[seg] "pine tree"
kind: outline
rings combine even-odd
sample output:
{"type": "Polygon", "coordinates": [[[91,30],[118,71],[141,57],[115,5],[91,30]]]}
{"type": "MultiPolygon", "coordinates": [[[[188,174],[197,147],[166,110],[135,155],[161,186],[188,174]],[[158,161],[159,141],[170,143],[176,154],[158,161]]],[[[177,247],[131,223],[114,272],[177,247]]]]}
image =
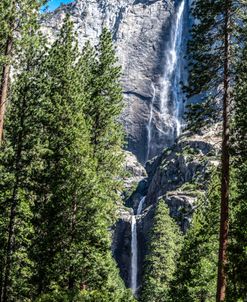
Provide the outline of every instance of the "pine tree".
{"type": "MultiPolygon", "coordinates": [[[[101,218],[98,222],[101,223],[104,221],[106,227],[98,226],[102,231],[101,235],[106,241],[102,243],[101,248],[106,251],[100,256],[102,260],[98,262],[92,259],[93,266],[91,272],[93,272],[93,283],[98,284],[96,288],[101,288],[101,292],[107,295],[106,301],[116,301],[123,299],[123,301],[131,299],[128,293],[117,290],[116,285],[120,290],[122,287],[122,281],[120,282],[115,262],[112,258],[110,250],[111,239],[109,236],[109,230],[116,221],[116,205],[121,202],[119,193],[122,187],[120,180],[119,180],[122,173],[122,164],[123,156],[122,151],[123,137],[123,133],[119,118],[122,108],[122,91],[120,81],[121,68],[117,64],[117,60],[112,40],[111,34],[107,29],[103,29],[98,46],[95,50],[89,43],[85,46],[78,68],[82,77],[81,82],[86,93],[85,98],[84,114],[89,122],[90,140],[93,151],[92,157],[95,162],[95,170],[100,188],[98,197],[99,199],[97,207],[101,218]],[[104,270],[106,274],[106,267],[110,267],[107,274],[109,285],[104,278],[99,278],[104,270]],[[115,294],[107,294],[107,292],[115,291],[115,294]]],[[[87,237],[90,238],[95,232],[97,225],[89,228],[92,235],[87,237]]],[[[93,256],[96,250],[91,253],[93,256]]],[[[94,249],[94,244],[91,245],[94,249]]]]}
{"type": "Polygon", "coordinates": [[[40,129],[38,124],[34,123],[38,112],[38,98],[40,93],[39,70],[44,52],[40,38],[35,29],[30,34],[30,43],[26,44],[23,50],[26,56],[19,57],[19,73],[15,77],[10,96],[10,104],[6,121],[6,131],[5,140],[1,147],[0,166],[1,177],[0,184],[1,188],[0,203],[1,212],[0,215],[0,236],[1,246],[0,250],[1,258],[0,267],[1,275],[0,280],[1,296],[0,301],[10,301],[24,300],[29,298],[30,288],[30,281],[33,265],[28,256],[29,251],[33,234],[33,229],[31,221],[32,217],[32,206],[34,201],[32,175],[33,166],[39,165],[37,145],[39,138],[40,129]]]}
{"type": "Polygon", "coordinates": [[[156,207],[153,227],[152,227],[148,254],[145,259],[145,268],[141,293],[140,301],[145,302],[164,302],[168,301],[169,293],[169,287],[174,275],[176,268],[176,262],[179,255],[182,244],[182,236],[176,223],[169,215],[169,211],[167,206],[161,198],[156,207]]]}
{"type": "Polygon", "coordinates": [[[33,223],[35,230],[35,240],[32,255],[36,268],[36,274],[32,282],[36,285],[38,294],[52,290],[52,284],[65,289],[73,289],[76,281],[76,275],[79,270],[72,264],[75,259],[74,253],[79,253],[79,248],[73,247],[77,240],[76,235],[80,226],[78,221],[83,220],[85,199],[89,198],[93,185],[94,179],[89,166],[94,164],[89,160],[90,150],[86,124],[83,114],[83,97],[75,66],[75,60],[79,54],[72,31],[72,24],[67,17],[59,37],[49,52],[47,59],[43,67],[43,95],[41,100],[42,104],[41,108],[43,116],[40,116],[42,125],[42,133],[41,144],[43,149],[42,160],[42,169],[36,173],[36,200],[33,210],[35,215],[33,223]]]}
{"type": "Polygon", "coordinates": [[[222,155],[221,166],[221,218],[219,248],[218,275],[217,302],[224,301],[226,289],[226,277],[227,251],[229,224],[229,185],[230,175],[229,142],[230,106],[232,97],[230,92],[234,81],[234,64],[237,57],[231,43],[238,41],[239,34],[236,25],[242,24],[243,18],[238,12],[244,10],[246,5],[245,1],[218,0],[209,2],[204,0],[194,1],[192,8],[192,14],[195,20],[191,33],[192,37],[188,48],[190,64],[189,69],[190,73],[188,89],[188,96],[196,96],[203,105],[192,105],[189,115],[195,119],[189,121],[189,126],[193,126],[194,129],[201,124],[206,124],[209,114],[213,113],[211,121],[214,122],[222,120],[222,146],[221,151],[222,155]]]}
{"type": "Polygon", "coordinates": [[[236,172],[233,174],[233,182],[235,185],[236,194],[232,195],[233,202],[232,207],[233,214],[231,216],[230,240],[229,251],[229,263],[228,267],[229,271],[229,279],[231,286],[228,290],[227,301],[244,301],[247,297],[247,287],[245,281],[247,277],[247,225],[246,221],[247,209],[247,160],[247,139],[246,135],[247,125],[247,112],[246,108],[247,102],[247,52],[246,41],[243,47],[243,51],[240,62],[237,68],[237,74],[236,85],[234,90],[235,100],[235,110],[233,127],[234,141],[234,153],[233,151],[234,161],[233,165],[236,172]]]}
{"type": "MultiPolygon", "coordinates": [[[[104,162],[95,156],[95,146],[92,142],[91,124],[85,121],[91,117],[86,115],[87,98],[95,86],[87,86],[88,90],[84,90],[89,79],[82,79],[81,74],[85,62],[84,58],[77,60],[79,55],[73,33],[72,24],[67,17],[60,35],[51,49],[46,63],[44,67],[44,94],[42,100],[44,111],[42,137],[41,142],[44,152],[42,156],[43,168],[37,175],[36,202],[34,208],[35,217],[33,221],[35,232],[35,238],[32,253],[36,274],[33,279],[33,283],[37,290],[37,297],[39,301],[56,301],[63,297],[69,301],[73,299],[77,301],[126,301],[131,300],[121,280],[115,263],[112,257],[110,248],[111,242],[110,228],[115,221],[115,198],[119,197],[111,185],[114,182],[119,183],[114,178],[116,174],[108,172],[103,181],[104,162]]],[[[110,139],[107,132],[102,133],[101,140],[108,143],[110,139]]],[[[120,149],[120,145],[113,145],[113,150],[120,149]]],[[[110,150],[110,146],[104,144],[104,148],[110,150]]],[[[106,90],[103,98],[107,98],[108,91],[106,90]]],[[[112,158],[117,159],[116,155],[112,152],[112,158]]]]}
{"type": "Polygon", "coordinates": [[[228,274],[229,286],[227,292],[227,301],[233,302],[234,301],[245,301],[247,296],[247,287],[245,282],[247,275],[247,246],[246,242],[247,238],[247,227],[246,223],[247,207],[246,190],[247,178],[247,174],[246,159],[238,168],[235,176],[232,181],[236,183],[236,194],[233,195],[232,200],[233,198],[231,221],[231,226],[229,236],[230,240],[229,244],[229,248],[228,255],[229,253],[228,274]]]}
{"type": "Polygon", "coordinates": [[[81,76],[81,84],[83,85],[85,93],[85,102],[84,111],[90,130],[90,138],[93,149],[93,157],[96,162],[97,175],[103,187],[110,188],[107,192],[105,199],[112,202],[111,208],[113,213],[115,211],[114,206],[119,200],[119,193],[122,188],[121,182],[119,180],[122,173],[123,165],[122,167],[123,155],[122,149],[123,143],[123,131],[122,126],[119,120],[123,105],[122,89],[120,83],[121,69],[118,65],[114,47],[112,40],[111,33],[105,28],[101,34],[99,43],[95,49],[88,42],[85,46],[77,68],[80,72],[81,76]]]}
{"type": "MultiPolygon", "coordinates": [[[[88,46],[88,55],[86,49],[80,59],[72,24],[67,16],[60,35],[48,51],[40,47],[40,42],[30,43],[25,42],[27,52],[18,52],[19,69],[10,95],[11,103],[7,114],[5,139],[2,148],[0,167],[1,175],[1,204],[0,229],[1,301],[29,300],[34,301],[133,301],[132,295],[125,289],[111,252],[111,228],[116,220],[116,205],[120,200],[119,192],[121,187],[120,181],[122,154],[122,131],[118,120],[121,109],[122,96],[119,81],[120,68],[115,66],[116,60],[109,32],[105,31],[98,52],[88,46]]],[[[37,32],[34,26],[33,33],[37,32]]]]}
{"type": "Polygon", "coordinates": [[[205,197],[197,201],[198,205],[193,217],[192,224],[188,232],[185,236],[183,248],[179,258],[174,280],[172,281],[170,291],[170,301],[177,302],[183,301],[186,302],[211,302],[215,301],[215,297],[217,274],[217,255],[218,239],[220,191],[219,175],[212,172],[212,179],[207,191],[206,199],[205,197]]]}
{"type": "Polygon", "coordinates": [[[120,155],[123,141],[123,133],[121,125],[118,120],[123,106],[123,102],[122,91],[120,83],[121,68],[117,64],[117,59],[110,32],[105,27],[100,37],[100,41],[97,47],[97,61],[95,62],[95,56],[92,50],[88,46],[88,52],[90,60],[89,64],[92,74],[90,83],[91,87],[91,97],[89,97],[86,105],[85,112],[86,116],[90,119],[91,133],[91,140],[94,150],[94,157],[97,159],[98,165],[103,172],[108,173],[114,178],[115,173],[119,173],[120,164],[122,159],[120,155]],[[116,154],[116,156],[111,155],[116,154]]]}

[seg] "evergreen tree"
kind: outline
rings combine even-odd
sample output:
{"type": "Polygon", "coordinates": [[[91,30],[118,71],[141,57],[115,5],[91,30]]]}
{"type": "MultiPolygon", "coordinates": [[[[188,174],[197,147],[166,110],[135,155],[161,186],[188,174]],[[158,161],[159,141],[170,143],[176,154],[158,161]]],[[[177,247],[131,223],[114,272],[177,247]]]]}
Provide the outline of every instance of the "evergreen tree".
{"type": "Polygon", "coordinates": [[[215,297],[217,273],[217,254],[218,240],[220,191],[219,177],[213,173],[212,179],[208,189],[206,199],[198,200],[198,205],[193,217],[192,225],[185,237],[183,248],[179,259],[176,273],[170,289],[170,301],[177,302],[183,301],[186,302],[211,302],[215,301],[215,297]]]}
{"type": "MultiPolygon", "coordinates": [[[[31,31],[30,23],[35,20],[30,17],[25,24],[22,40],[16,40],[12,49],[19,61],[17,79],[9,95],[11,102],[6,121],[6,139],[2,146],[0,162],[1,180],[0,206],[2,210],[0,218],[1,266],[1,301],[106,301],[133,301],[133,297],[125,288],[111,253],[111,236],[110,229],[116,220],[116,205],[120,200],[119,192],[121,188],[120,176],[121,172],[123,134],[118,120],[122,105],[122,94],[119,82],[120,68],[116,66],[117,61],[109,32],[104,29],[97,52],[87,44],[81,58],[73,32],[72,24],[67,16],[60,35],[48,52],[40,47],[39,34],[36,41],[31,38],[38,26],[34,25],[31,37],[25,34],[31,31]],[[17,51],[20,45],[25,46],[26,52],[17,51]]],[[[11,65],[3,53],[0,60],[3,68],[11,65]]],[[[31,4],[30,12],[35,8],[31,4]]]]}
{"type": "Polygon", "coordinates": [[[52,47],[43,66],[43,95],[41,99],[41,110],[40,117],[42,125],[42,132],[41,145],[43,149],[42,160],[42,169],[36,172],[36,200],[33,210],[35,216],[33,222],[36,234],[32,252],[36,268],[36,275],[33,280],[39,294],[50,288],[51,284],[60,281],[63,287],[73,286],[73,274],[69,259],[71,242],[73,236],[76,214],[78,207],[77,203],[85,184],[84,182],[89,156],[86,125],[82,113],[82,101],[74,65],[78,52],[74,42],[72,31],[72,25],[67,18],[59,38],[52,47]]]}
{"type": "Polygon", "coordinates": [[[188,86],[185,87],[188,97],[196,97],[196,103],[193,103],[188,106],[187,116],[188,127],[196,131],[206,125],[222,120],[222,110],[223,106],[222,97],[224,93],[224,59],[229,58],[229,76],[231,80],[234,78],[234,68],[233,64],[236,58],[237,53],[234,51],[232,43],[238,41],[239,35],[239,29],[234,25],[244,18],[238,14],[239,8],[244,8],[244,2],[236,1],[227,3],[231,12],[232,23],[227,18],[226,0],[221,0],[213,1],[199,0],[192,2],[191,9],[191,14],[194,20],[195,20],[190,32],[191,36],[188,42],[187,56],[189,63],[189,77],[188,86]],[[230,40],[231,55],[225,57],[224,53],[226,44],[230,40]],[[228,33],[228,39],[225,39],[224,34],[228,33]]]}
{"type": "Polygon", "coordinates": [[[222,146],[221,151],[222,155],[221,166],[221,218],[219,248],[218,275],[217,302],[224,301],[226,289],[226,277],[227,251],[229,224],[229,185],[230,175],[229,142],[230,104],[232,100],[231,91],[234,80],[234,64],[237,57],[231,43],[238,41],[238,33],[236,25],[241,24],[243,20],[242,15],[238,14],[239,11],[244,11],[246,6],[245,1],[238,1],[224,0],[210,1],[201,0],[193,2],[192,9],[192,14],[195,20],[194,24],[191,31],[191,40],[188,48],[190,64],[189,69],[190,74],[189,79],[188,96],[196,96],[201,101],[201,105],[190,106],[189,114],[194,119],[189,121],[189,127],[200,128],[201,123],[206,124],[210,113],[214,113],[211,120],[212,122],[222,120],[222,146]]]}
{"type": "Polygon", "coordinates": [[[245,281],[247,277],[247,224],[246,220],[247,210],[247,160],[247,135],[246,137],[247,129],[247,75],[247,52],[246,41],[243,47],[243,51],[240,62],[237,69],[237,77],[235,89],[235,110],[233,131],[234,137],[234,167],[236,171],[233,178],[233,182],[236,187],[236,194],[232,195],[233,202],[232,205],[233,214],[231,217],[230,239],[229,254],[229,279],[231,286],[228,290],[228,294],[227,295],[228,301],[245,301],[247,297],[247,287],[245,281]]]}
{"type": "Polygon", "coordinates": [[[33,264],[28,255],[33,235],[33,229],[31,221],[32,217],[32,207],[34,200],[32,176],[33,166],[39,165],[37,144],[39,140],[40,125],[34,122],[37,117],[39,104],[38,99],[40,92],[40,84],[39,80],[40,66],[44,51],[41,46],[41,41],[34,28],[30,35],[30,40],[35,43],[30,43],[25,46],[25,56],[19,58],[19,74],[15,76],[13,85],[10,96],[10,104],[6,122],[6,131],[5,140],[1,147],[0,164],[0,210],[0,240],[1,244],[0,251],[1,258],[0,263],[0,272],[1,270],[0,282],[1,296],[0,301],[28,301],[30,293],[30,280],[32,273],[33,264]]]}
{"type": "Polygon", "coordinates": [[[104,177],[109,174],[113,180],[117,174],[119,174],[122,159],[121,154],[121,149],[123,142],[123,133],[121,125],[118,119],[123,107],[123,102],[122,91],[120,83],[121,68],[117,64],[117,59],[110,32],[105,27],[100,37],[100,41],[97,47],[97,59],[95,59],[95,53],[92,48],[88,44],[85,50],[83,58],[87,63],[86,73],[87,81],[85,90],[90,92],[85,107],[85,113],[90,122],[90,126],[91,142],[93,146],[94,157],[97,161],[99,169],[104,173],[104,177]]]}
{"type": "Polygon", "coordinates": [[[168,301],[169,293],[169,287],[174,275],[176,268],[176,262],[182,246],[182,236],[176,223],[169,215],[169,211],[167,206],[161,198],[157,204],[155,212],[154,223],[151,232],[148,254],[145,259],[145,268],[141,293],[140,301],[145,302],[164,302],[168,301]]]}
{"type": "Polygon", "coordinates": [[[235,181],[236,187],[236,194],[233,195],[232,212],[231,219],[230,238],[228,254],[229,254],[228,273],[228,278],[229,286],[227,292],[227,301],[233,302],[234,301],[245,301],[247,297],[247,287],[245,281],[247,277],[247,225],[246,221],[247,209],[246,190],[247,178],[247,174],[246,159],[238,168],[235,176],[233,180],[233,184],[235,181]]]}
{"type": "MultiPolygon", "coordinates": [[[[58,301],[62,296],[64,300],[101,301],[127,301],[132,298],[128,295],[121,280],[115,263],[112,257],[110,248],[111,240],[109,229],[115,221],[115,205],[117,194],[111,184],[118,181],[114,179],[116,171],[110,170],[103,181],[104,161],[99,161],[95,154],[95,146],[92,142],[91,122],[85,122],[86,103],[87,97],[94,86],[89,87],[89,92],[85,91],[85,84],[88,80],[81,81],[82,60],[76,61],[79,56],[72,28],[72,24],[67,17],[60,35],[50,51],[44,70],[44,93],[42,100],[44,111],[41,142],[44,154],[42,156],[43,168],[40,173],[36,173],[36,202],[33,210],[35,215],[34,219],[35,239],[32,253],[36,274],[33,279],[33,283],[37,289],[37,298],[41,301],[58,301]]],[[[109,150],[108,144],[110,139],[107,132],[102,133],[101,140],[106,142],[104,148],[109,150]]],[[[121,146],[115,145],[111,151],[115,150],[121,146]]],[[[118,156],[112,153],[113,160],[118,156]]],[[[109,91],[105,90],[105,99],[109,91]]]]}
{"type": "Polygon", "coordinates": [[[110,211],[113,215],[116,210],[115,206],[119,201],[119,193],[122,189],[122,185],[120,178],[123,172],[123,165],[122,167],[123,155],[122,149],[123,143],[123,130],[119,119],[123,106],[122,89],[120,83],[121,68],[118,66],[114,46],[112,40],[111,33],[105,28],[101,34],[99,43],[95,50],[88,42],[85,46],[81,58],[77,67],[81,76],[81,83],[84,88],[85,94],[84,114],[89,124],[90,139],[93,150],[93,157],[96,163],[97,175],[102,187],[109,188],[106,192],[105,200],[111,201],[110,211]]]}

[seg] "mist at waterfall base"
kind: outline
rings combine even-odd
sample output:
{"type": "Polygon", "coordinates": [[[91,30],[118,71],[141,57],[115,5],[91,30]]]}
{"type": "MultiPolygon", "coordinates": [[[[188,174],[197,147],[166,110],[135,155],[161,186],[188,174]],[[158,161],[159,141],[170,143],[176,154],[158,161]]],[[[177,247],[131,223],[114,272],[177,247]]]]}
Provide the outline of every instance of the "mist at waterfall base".
{"type": "Polygon", "coordinates": [[[184,41],[183,37],[184,27],[184,18],[186,10],[186,0],[182,0],[177,6],[174,16],[171,16],[172,20],[168,40],[164,52],[164,72],[158,84],[152,83],[152,98],[150,104],[150,110],[147,126],[147,144],[146,161],[156,156],[159,151],[168,146],[174,143],[175,139],[180,135],[183,124],[184,98],[185,98],[182,89],[182,83],[186,81],[184,57],[184,41]]]}
{"type": "MultiPolygon", "coordinates": [[[[152,144],[157,138],[154,134],[154,126],[155,124],[158,131],[158,138],[163,145],[165,139],[168,137],[170,141],[174,142],[177,137],[181,134],[182,125],[183,123],[182,118],[184,107],[184,97],[181,85],[184,79],[184,64],[183,60],[184,55],[183,50],[183,29],[186,0],[182,0],[177,7],[173,17],[168,40],[165,52],[164,68],[164,72],[159,84],[160,88],[159,105],[159,111],[157,112],[155,105],[157,94],[155,83],[152,82],[152,99],[150,103],[150,112],[147,127],[147,148],[146,161],[147,161],[154,156],[156,151],[152,151],[152,144]],[[160,123],[154,123],[154,117],[159,118],[160,123]]],[[[138,289],[138,229],[137,218],[141,219],[140,215],[142,214],[145,197],[142,197],[139,202],[136,214],[133,213],[131,221],[131,289],[134,295],[137,295],[138,289]]]]}

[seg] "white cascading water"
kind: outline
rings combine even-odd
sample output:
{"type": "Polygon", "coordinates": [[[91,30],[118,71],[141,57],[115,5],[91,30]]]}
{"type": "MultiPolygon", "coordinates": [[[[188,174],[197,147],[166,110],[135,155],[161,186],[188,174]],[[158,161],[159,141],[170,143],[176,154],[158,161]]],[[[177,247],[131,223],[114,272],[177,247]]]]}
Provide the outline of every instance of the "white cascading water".
{"type": "Polygon", "coordinates": [[[133,294],[135,294],[137,289],[137,261],[138,263],[137,254],[138,249],[137,244],[137,233],[136,220],[136,216],[134,215],[132,215],[131,230],[131,236],[132,234],[131,241],[131,287],[133,294]]]}
{"type": "Polygon", "coordinates": [[[183,59],[180,55],[183,41],[182,39],[183,29],[183,17],[185,9],[185,0],[182,0],[177,9],[172,26],[171,25],[170,39],[166,48],[165,59],[165,70],[161,82],[160,109],[160,113],[162,121],[163,121],[164,129],[159,129],[160,135],[165,134],[169,134],[174,136],[174,138],[180,134],[181,130],[181,112],[183,105],[183,95],[180,83],[182,81],[181,68],[181,63],[183,59]],[[172,104],[172,109],[171,106],[171,102],[172,104]]]}
{"type": "Polygon", "coordinates": [[[154,103],[156,96],[156,90],[154,85],[152,81],[151,87],[152,86],[153,91],[152,98],[150,105],[150,113],[148,122],[147,127],[147,149],[146,162],[149,158],[150,152],[151,141],[152,137],[152,127],[153,113],[153,109],[154,103]]]}
{"type": "Polygon", "coordinates": [[[137,288],[137,283],[138,265],[138,248],[137,229],[136,216],[141,214],[143,207],[143,205],[145,201],[145,197],[143,197],[140,201],[137,210],[136,215],[132,215],[131,228],[131,288],[134,295],[136,294],[137,288]]]}
{"type": "Polygon", "coordinates": [[[140,201],[137,209],[137,215],[140,215],[142,213],[143,205],[145,201],[145,198],[147,197],[143,197],[140,201]]]}

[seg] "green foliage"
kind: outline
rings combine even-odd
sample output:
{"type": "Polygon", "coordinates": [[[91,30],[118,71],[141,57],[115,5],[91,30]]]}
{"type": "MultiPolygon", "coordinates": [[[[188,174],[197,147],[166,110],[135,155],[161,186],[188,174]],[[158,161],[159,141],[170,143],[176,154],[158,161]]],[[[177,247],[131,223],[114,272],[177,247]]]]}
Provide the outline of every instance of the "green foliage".
{"type": "Polygon", "coordinates": [[[122,89],[120,83],[121,68],[117,64],[117,60],[110,32],[106,29],[103,29],[98,46],[94,49],[88,42],[85,46],[77,67],[81,75],[81,82],[84,87],[85,95],[84,113],[88,122],[90,139],[93,150],[93,157],[96,163],[97,175],[100,180],[102,186],[112,188],[107,192],[106,200],[112,200],[114,205],[119,198],[118,192],[122,190],[122,188],[119,176],[123,174],[123,166],[122,164],[124,157],[122,150],[123,142],[123,130],[119,120],[119,116],[121,112],[123,105],[122,89]]]}
{"type": "Polygon", "coordinates": [[[200,102],[193,104],[188,104],[187,106],[185,115],[187,122],[186,128],[193,132],[193,133],[197,133],[200,129],[217,121],[217,112],[210,102],[209,100],[208,100],[204,102],[200,102]]]}
{"type": "Polygon", "coordinates": [[[216,174],[212,179],[208,189],[206,199],[201,198],[201,205],[199,205],[193,217],[193,222],[190,229],[185,237],[183,249],[179,259],[176,273],[170,289],[170,301],[177,302],[181,301],[188,302],[211,302],[215,301],[216,281],[217,266],[218,244],[219,215],[220,195],[219,179],[216,174]]]}
{"type": "MultiPolygon", "coordinates": [[[[233,128],[233,133],[235,140],[235,154],[239,157],[243,157],[239,160],[242,161],[247,155],[247,131],[246,133],[247,125],[247,118],[246,120],[247,112],[247,93],[246,95],[247,87],[247,41],[245,44],[241,58],[241,62],[239,64],[237,69],[236,84],[234,91],[235,99],[235,111],[233,128]]],[[[246,42],[247,40],[247,33],[246,35],[246,42]]]]}
{"type": "MultiPolygon", "coordinates": [[[[192,102],[188,106],[186,114],[187,124],[187,128],[195,132],[206,126],[221,120],[222,107],[221,102],[223,94],[223,84],[224,78],[223,74],[224,58],[224,46],[225,14],[226,12],[224,0],[209,1],[205,0],[194,0],[191,6],[191,14],[194,20],[190,33],[190,39],[188,43],[189,79],[188,84],[185,88],[188,97],[193,97],[192,102]]],[[[246,1],[230,1],[229,3],[231,14],[231,22],[228,23],[227,29],[229,36],[229,41],[231,50],[229,60],[229,70],[228,75],[230,79],[229,84],[231,87],[235,77],[235,72],[236,62],[239,61],[239,52],[241,51],[238,46],[241,42],[242,37],[240,25],[246,18],[246,1]]]]}
{"type": "Polygon", "coordinates": [[[84,198],[83,193],[91,188],[91,182],[87,183],[91,176],[89,156],[90,150],[86,124],[84,120],[82,108],[83,98],[75,69],[75,59],[78,54],[72,32],[72,24],[67,18],[59,38],[52,47],[43,66],[42,78],[43,86],[43,94],[40,101],[40,114],[39,118],[42,126],[40,141],[42,148],[42,153],[40,157],[42,164],[35,172],[36,192],[36,200],[33,208],[34,216],[33,222],[35,229],[35,237],[32,250],[32,258],[35,263],[35,274],[33,278],[33,282],[39,292],[45,291],[55,284],[72,282],[76,277],[71,266],[71,262],[78,247],[74,244],[76,228],[81,228],[80,224],[75,226],[76,221],[81,219],[82,214],[77,209],[83,207],[84,198]]]}
{"type": "Polygon", "coordinates": [[[247,294],[247,289],[246,282],[244,281],[247,275],[247,271],[246,267],[247,263],[247,246],[246,242],[247,238],[246,227],[247,229],[246,220],[247,207],[246,196],[247,170],[245,161],[236,168],[234,168],[231,179],[232,184],[231,195],[231,207],[230,226],[229,235],[228,258],[229,259],[227,268],[228,278],[227,297],[226,301],[232,302],[235,301],[245,301],[247,294]]]}
{"type": "Polygon", "coordinates": [[[25,47],[26,45],[31,43],[35,46],[37,46],[37,41],[39,37],[38,31],[39,27],[38,20],[39,11],[42,5],[46,3],[46,0],[2,0],[0,4],[0,66],[5,63],[18,64],[20,57],[26,56],[25,47]],[[6,56],[6,45],[8,40],[12,40],[12,49],[10,55],[6,56]],[[34,32],[36,33],[36,35],[30,34],[34,32]]]}
{"type": "MultiPolygon", "coordinates": [[[[36,265],[36,273],[33,278],[33,282],[37,289],[38,293],[52,292],[54,287],[59,289],[78,290],[83,286],[90,291],[96,290],[108,293],[110,299],[119,301],[124,292],[124,287],[118,275],[118,271],[111,255],[110,247],[111,243],[109,229],[115,220],[115,202],[118,197],[114,190],[118,186],[114,178],[118,172],[111,166],[110,174],[103,179],[101,170],[106,173],[104,167],[106,158],[99,156],[109,150],[108,145],[113,149],[120,148],[119,140],[112,142],[112,136],[106,132],[102,132],[101,140],[105,143],[101,146],[97,146],[97,158],[95,154],[95,147],[91,139],[91,128],[85,120],[86,103],[88,92],[84,92],[84,84],[80,85],[81,76],[79,72],[82,68],[76,62],[78,52],[74,41],[71,22],[67,18],[60,36],[51,49],[44,67],[45,94],[43,95],[44,117],[45,122],[41,140],[44,150],[42,157],[43,163],[43,169],[37,175],[37,201],[34,208],[35,217],[34,221],[36,233],[32,255],[36,265]],[[111,183],[115,183],[115,187],[111,187],[111,183]]],[[[117,155],[112,153],[112,158],[118,160],[117,155]]],[[[101,130],[99,123],[96,132],[101,130]]],[[[93,117],[94,110],[91,106],[93,117]]]]}
{"type": "Polygon", "coordinates": [[[0,217],[1,267],[0,284],[4,301],[87,301],[133,301],[132,295],[125,288],[111,253],[111,234],[109,230],[116,220],[116,205],[120,200],[119,193],[121,189],[122,151],[123,134],[118,119],[122,106],[122,94],[119,82],[120,70],[116,65],[117,62],[109,31],[103,31],[97,51],[88,44],[81,55],[78,50],[72,24],[67,16],[58,38],[48,51],[39,46],[40,42],[29,47],[29,51],[18,58],[22,64],[11,91],[11,101],[6,120],[6,133],[0,160],[1,183],[0,206],[2,211],[0,217]]]}
{"type": "Polygon", "coordinates": [[[38,144],[39,141],[40,125],[33,120],[37,119],[39,102],[37,98],[40,92],[39,87],[40,59],[44,53],[43,48],[37,44],[33,45],[27,44],[25,48],[26,58],[19,67],[19,76],[12,86],[10,97],[10,104],[6,121],[5,134],[5,140],[1,147],[0,162],[0,186],[1,190],[0,199],[0,223],[1,227],[0,231],[1,277],[0,284],[2,297],[7,296],[9,301],[16,301],[19,299],[23,301],[28,298],[30,290],[30,280],[32,273],[33,263],[28,255],[32,242],[33,234],[34,230],[31,221],[33,216],[32,207],[34,202],[33,183],[32,177],[33,167],[40,164],[38,144]]]}
{"type": "Polygon", "coordinates": [[[88,43],[85,48],[80,63],[82,73],[86,79],[84,83],[87,96],[85,106],[85,115],[89,118],[91,142],[94,149],[94,156],[98,163],[100,169],[107,175],[108,173],[113,176],[114,171],[119,172],[120,164],[122,160],[121,152],[121,148],[123,141],[123,133],[121,125],[118,120],[123,104],[122,90],[120,84],[121,68],[116,64],[117,60],[110,32],[105,28],[101,34],[99,44],[95,51],[88,43]]]}
{"type": "Polygon", "coordinates": [[[229,285],[227,291],[227,301],[245,301],[247,296],[247,288],[246,284],[247,272],[247,222],[246,218],[247,212],[247,152],[246,136],[247,122],[247,70],[247,52],[246,41],[243,47],[243,53],[241,58],[241,62],[238,66],[237,71],[237,80],[234,93],[235,97],[235,111],[233,127],[234,145],[233,156],[234,154],[234,172],[232,178],[232,183],[233,189],[231,193],[231,212],[232,210],[230,229],[229,259],[228,272],[229,285]]]}
{"type": "Polygon", "coordinates": [[[112,302],[116,301],[127,302],[133,302],[135,301],[133,297],[132,296],[131,292],[126,291],[126,293],[120,300],[116,298],[115,296],[113,300],[109,295],[109,293],[100,291],[92,290],[94,291],[91,291],[83,290],[76,293],[70,293],[63,291],[58,292],[58,291],[55,292],[51,294],[44,294],[34,302],[88,302],[112,302]]]}
{"type": "Polygon", "coordinates": [[[164,302],[168,301],[170,281],[172,281],[176,267],[176,262],[182,246],[182,236],[176,223],[169,215],[169,211],[167,206],[163,200],[159,200],[156,208],[153,227],[152,227],[148,254],[145,259],[145,269],[141,291],[140,301],[145,302],[164,302]]]}

